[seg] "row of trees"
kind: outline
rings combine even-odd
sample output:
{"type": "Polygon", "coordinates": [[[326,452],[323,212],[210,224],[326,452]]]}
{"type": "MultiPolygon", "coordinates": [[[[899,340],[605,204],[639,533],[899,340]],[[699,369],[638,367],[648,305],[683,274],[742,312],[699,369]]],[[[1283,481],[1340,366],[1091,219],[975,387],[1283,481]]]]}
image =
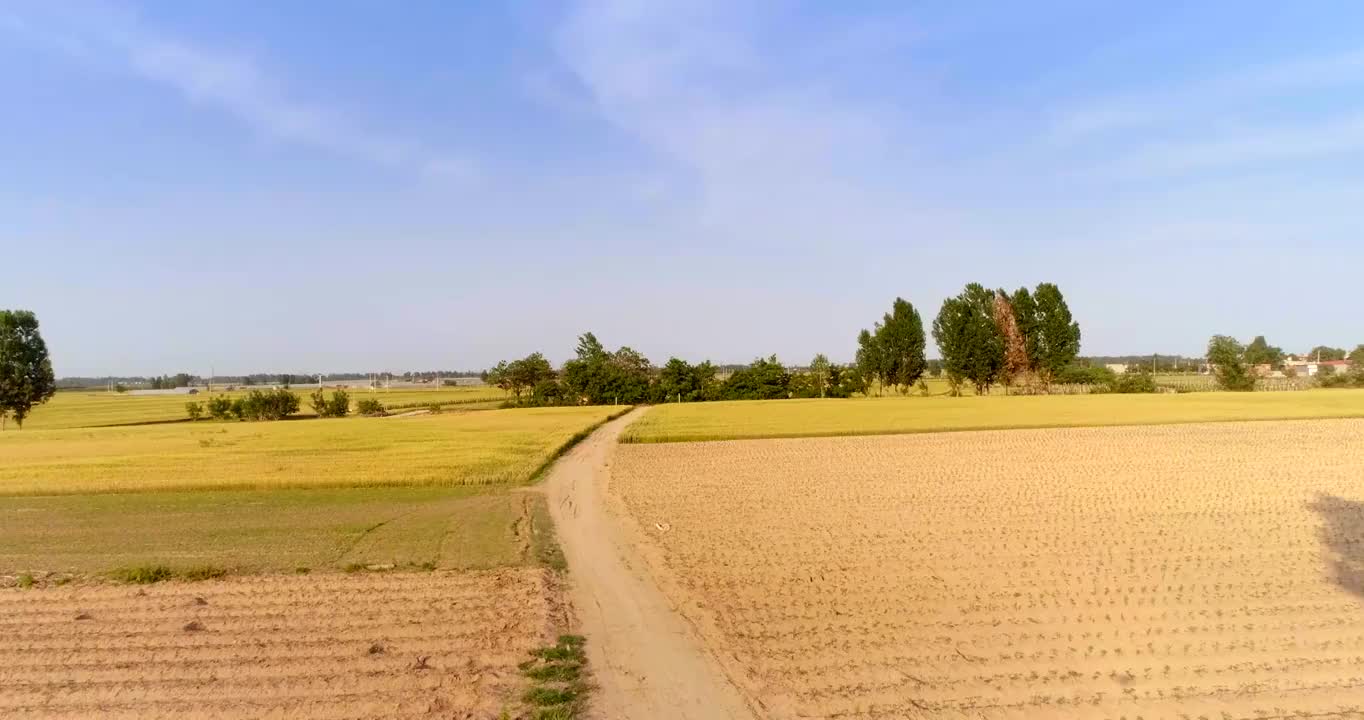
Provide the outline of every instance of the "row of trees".
{"type": "Polygon", "coordinates": [[[725,375],[709,361],[693,364],[675,357],[658,369],[644,355],[627,346],[609,352],[591,331],[580,336],[575,355],[557,371],[540,352],[517,360],[500,362],[484,374],[484,380],[514,395],[511,405],[564,405],[629,404],[652,402],[690,402],[720,400],[780,399],[798,397],[846,397],[867,389],[857,369],[835,366],[822,354],[813,359],[807,371],[791,371],[774,356],[757,359],[747,366],[736,366],[725,375]]]}
{"type": "MultiPolygon", "coordinates": [[[[931,328],[942,359],[940,364],[954,395],[959,395],[964,384],[970,382],[979,394],[986,394],[993,385],[1037,384],[1045,387],[1079,355],[1080,331],[1057,285],[1042,282],[1032,292],[1023,287],[1011,294],[1004,290],[992,291],[972,282],[957,296],[945,300],[931,328]]],[[[923,376],[927,368],[923,322],[917,310],[904,298],[896,298],[890,311],[871,329],[859,332],[856,365],[863,377],[881,387],[907,392],[923,376]]]]}
{"type": "MultiPolygon", "coordinates": [[[[241,397],[233,398],[223,395],[216,396],[204,402],[187,402],[185,407],[188,418],[192,421],[208,418],[219,420],[262,421],[282,420],[297,413],[300,407],[300,397],[287,388],[275,388],[267,391],[253,390],[241,397]]],[[[343,390],[336,391],[329,397],[319,388],[309,395],[310,405],[318,417],[343,417],[350,413],[350,395],[343,390]]],[[[385,409],[379,401],[367,398],[356,402],[356,412],[361,415],[384,415],[385,409]]]]}

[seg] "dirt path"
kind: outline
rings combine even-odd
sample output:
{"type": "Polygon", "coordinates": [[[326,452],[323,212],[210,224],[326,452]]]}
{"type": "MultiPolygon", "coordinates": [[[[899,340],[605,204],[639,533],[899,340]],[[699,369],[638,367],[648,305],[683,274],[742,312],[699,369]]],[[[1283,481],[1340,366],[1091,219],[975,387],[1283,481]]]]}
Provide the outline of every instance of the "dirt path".
{"type": "Polygon", "coordinates": [[[605,720],[649,718],[687,720],[750,720],[755,717],[688,623],[677,614],[651,578],[620,519],[608,511],[607,486],[610,460],[620,432],[644,411],[637,410],[604,426],[555,464],[545,484],[557,532],[570,569],[571,596],[588,642],[589,660],[599,687],[593,698],[594,715],[605,720]]]}

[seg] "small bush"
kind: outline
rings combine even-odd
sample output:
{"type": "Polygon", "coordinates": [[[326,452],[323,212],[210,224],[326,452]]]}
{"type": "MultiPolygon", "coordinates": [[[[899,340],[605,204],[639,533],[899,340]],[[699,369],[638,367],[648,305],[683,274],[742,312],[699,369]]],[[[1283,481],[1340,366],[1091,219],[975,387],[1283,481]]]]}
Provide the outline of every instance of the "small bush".
{"type": "Polygon", "coordinates": [[[184,579],[190,581],[201,581],[215,579],[219,579],[226,576],[228,572],[225,568],[208,565],[191,568],[179,574],[184,579]]]}
{"type": "Polygon", "coordinates": [[[18,576],[17,581],[18,587],[22,589],[28,589],[33,587],[35,583],[35,577],[30,573],[23,573],[18,576]]]}
{"type": "Polygon", "coordinates": [[[1128,373],[1114,378],[1108,385],[1109,392],[1122,394],[1155,393],[1159,391],[1153,376],[1148,373],[1128,373]]]}
{"type": "Polygon", "coordinates": [[[427,406],[428,413],[433,414],[440,414],[442,411],[442,406],[438,403],[432,403],[427,406]]]}
{"type": "Polygon", "coordinates": [[[382,404],[376,399],[367,398],[359,400],[356,404],[357,413],[366,416],[381,416],[385,414],[385,410],[382,404]]]}
{"type": "Polygon", "coordinates": [[[146,565],[119,569],[111,573],[115,580],[132,584],[150,584],[165,581],[174,577],[174,573],[170,568],[163,565],[146,565]]]}
{"type": "Polygon", "coordinates": [[[1364,388],[1364,372],[1352,372],[1346,374],[1334,373],[1328,373],[1317,378],[1317,384],[1323,388],[1344,388],[1355,387],[1364,388]]]}
{"type": "Polygon", "coordinates": [[[283,419],[297,412],[300,406],[300,401],[297,395],[283,387],[269,391],[253,390],[245,397],[234,402],[234,414],[238,413],[235,406],[240,405],[240,418],[247,420],[274,421],[283,419]]]}
{"type": "Polygon", "coordinates": [[[1072,364],[1064,368],[1053,376],[1052,381],[1057,384],[1076,385],[1101,385],[1106,386],[1116,380],[1117,375],[1107,367],[1072,364]]]}
{"type": "Polygon", "coordinates": [[[204,407],[201,402],[186,402],[185,407],[188,418],[192,421],[196,421],[200,420],[204,413],[204,407]]]}
{"type": "Polygon", "coordinates": [[[310,393],[309,398],[309,406],[313,409],[314,413],[320,417],[328,417],[328,404],[323,390],[319,388],[310,393]]]}
{"type": "Polygon", "coordinates": [[[217,396],[207,401],[207,411],[210,417],[219,420],[226,420],[233,417],[233,400],[225,396],[217,396]]]}
{"type": "Polygon", "coordinates": [[[323,390],[319,389],[310,394],[310,404],[316,414],[320,417],[344,417],[349,413],[350,405],[350,395],[343,390],[336,390],[330,399],[325,398],[323,390]]]}

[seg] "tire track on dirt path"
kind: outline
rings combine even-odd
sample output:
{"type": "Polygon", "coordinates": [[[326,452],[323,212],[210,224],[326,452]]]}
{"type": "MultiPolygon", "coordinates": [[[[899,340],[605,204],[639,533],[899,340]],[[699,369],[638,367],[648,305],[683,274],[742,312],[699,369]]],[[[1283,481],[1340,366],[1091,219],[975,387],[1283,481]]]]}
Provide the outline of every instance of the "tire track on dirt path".
{"type": "Polygon", "coordinates": [[[592,699],[592,716],[605,720],[649,718],[664,720],[753,720],[754,714],[689,623],[676,612],[645,569],[645,562],[607,508],[606,485],[609,478],[609,461],[621,431],[646,411],[639,409],[606,424],[557,462],[544,484],[556,530],[570,570],[570,593],[587,642],[588,657],[598,688],[592,699]]]}

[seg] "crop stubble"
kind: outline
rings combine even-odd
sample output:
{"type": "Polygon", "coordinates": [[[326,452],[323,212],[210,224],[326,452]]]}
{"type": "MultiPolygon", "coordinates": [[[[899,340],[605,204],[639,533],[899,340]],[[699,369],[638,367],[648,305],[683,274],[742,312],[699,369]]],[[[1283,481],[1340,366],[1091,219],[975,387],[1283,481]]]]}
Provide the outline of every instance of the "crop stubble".
{"type": "Polygon", "coordinates": [[[93,585],[0,592],[0,716],[8,718],[59,717],[145,718],[166,717],[495,717],[523,686],[516,666],[532,648],[548,643],[564,620],[550,570],[523,568],[492,571],[301,576],[272,575],[150,586],[93,585]]]}
{"type": "Polygon", "coordinates": [[[1360,717],[1364,700],[1364,420],[1331,420],[1173,426],[972,432],[948,434],[620,446],[612,473],[611,488],[649,536],[655,572],[739,683],[770,717],[1024,717],[1195,718],[1360,717]]]}

